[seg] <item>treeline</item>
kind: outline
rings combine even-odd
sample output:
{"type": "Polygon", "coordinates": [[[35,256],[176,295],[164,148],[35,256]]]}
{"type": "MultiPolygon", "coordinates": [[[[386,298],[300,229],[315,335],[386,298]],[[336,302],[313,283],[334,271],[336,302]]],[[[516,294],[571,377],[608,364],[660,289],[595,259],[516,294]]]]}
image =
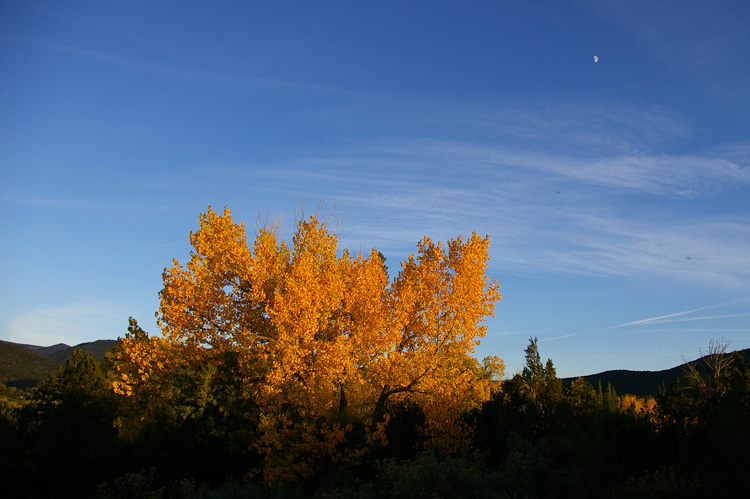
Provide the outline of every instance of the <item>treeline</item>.
{"type": "MultiPolygon", "coordinates": [[[[581,378],[564,388],[551,360],[543,364],[534,337],[527,348],[525,369],[497,385],[488,401],[460,416],[470,438],[462,448],[447,448],[424,436],[425,412],[414,402],[388,405],[383,438],[367,445],[368,432],[353,430],[335,443],[339,452],[317,462],[306,463],[311,472],[296,480],[270,482],[252,471],[263,467],[264,458],[253,444],[262,430],[248,426],[252,410],[222,372],[177,371],[161,389],[175,392],[169,404],[141,407],[143,425],[135,430],[126,423],[134,417],[132,402],[112,389],[116,372],[79,349],[22,400],[0,399],[0,459],[4,497],[328,497],[672,497],[728,497],[744,493],[750,486],[747,470],[750,445],[750,371],[743,356],[725,353],[726,344],[712,344],[708,355],[688,366],[687,387],[677,381],[653,398],[617,394],[612,387],[592,386],[581,378]]],[[[283,453],[287,442],[279,441],[278,452],[283,453]]]]}

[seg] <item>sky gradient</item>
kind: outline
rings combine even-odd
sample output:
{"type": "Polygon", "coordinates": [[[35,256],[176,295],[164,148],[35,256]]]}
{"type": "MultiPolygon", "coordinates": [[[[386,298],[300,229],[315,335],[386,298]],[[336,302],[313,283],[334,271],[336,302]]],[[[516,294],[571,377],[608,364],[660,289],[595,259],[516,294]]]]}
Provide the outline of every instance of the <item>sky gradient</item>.
{"type": "Polygon", "coordinates": [[[340,220],[341,245],[357,251],[379,248],[393,273],[424,235],[443,241],[475,232],[491,236],[489,277],[499,281],[503,295],[476,355],[497,355],[506,360],[508,375],[520,369],[529,336],[537,336],[542,357],[552,359],[560,376],[576,376],[612,369],[659,370],[696,358],[712,338],[732,340],[731,349],[750,348],[750,6],[745,2],[650,1],[486,2],[45,2],[6,0],[0,7],[0,230],[0,339],[31,344],[77,343],[125,335],[129,315],[153,334],[163,268],[189,258],[189,235],[208,206],[230,208],[236,221],[245,221],[251,238],[260,221],[280,217],[287,237],[299,212],[313,213],[319,205],[340,220]]]}

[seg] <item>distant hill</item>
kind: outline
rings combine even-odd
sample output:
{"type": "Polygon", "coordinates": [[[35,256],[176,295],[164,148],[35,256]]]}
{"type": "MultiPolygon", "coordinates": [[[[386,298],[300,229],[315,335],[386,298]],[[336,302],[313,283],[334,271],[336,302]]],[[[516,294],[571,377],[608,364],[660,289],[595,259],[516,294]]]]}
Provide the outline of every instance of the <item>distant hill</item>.
{"type": "Polygon", "coordinates": [[[116,346],[117,342],[116,340],[97,340],[97,341],[79,344],[74,347],[68,347],[47,355],[51,358],[60,363],[64,363],[65,361],[75,348],[79,348],[84,351],[92,354],[97,361],[103,363],[106,361],[105,354],[116,346]]]}
{"type": "Polygon", "coordinates": [[[47,347],[38,346],[34,345],[22,345],[36,352],[49,357],[58,352],[67,349],[72,348],[68,345],[63,343],[58,344],[47,347]]]}
{"type": "MultiPolygon", "coordinates": [[[[601,380],[602,387],[606,388],[611,383],[618,395],[630,394],[642,396],[655,395],[663,387],[668,387],[675,378],[679,378],[682,385],[686,384],[685,374],[687,369],[686,363],[669,369],[658,371],[643,371],[613,370],[591,375],[582,376],[586,381],[596,388],[601,380]]],[[[576,378],[572,377],[562,379],[564,385],[568,387],[576,378]]],[[[740,350],[740,351],[750,363],[750,349],[740,350]]],[[[699,359],[691,362],[698,362],[699,359]]]]}
{"type": "Polygon", "coordinates": [[[10,387],[25,389],[33,387],[50,372],[56,369],[59,363],[53,359],[39,353],[26,346],[0,340],[0,383],[10,387]]]}
{"type": "Polygon", "coordinates": [[[83,343],[74,347],[62,343],[47,347],[19,344],[0,340],[0,384],[13,388],[26,389],[34,387],[51,372],[64,362],[75,349],[79,348],[92,354],[97,361],[105,363],[105,354],[117,344],[117,340],[98,340],[93,342],[83,343]]]}

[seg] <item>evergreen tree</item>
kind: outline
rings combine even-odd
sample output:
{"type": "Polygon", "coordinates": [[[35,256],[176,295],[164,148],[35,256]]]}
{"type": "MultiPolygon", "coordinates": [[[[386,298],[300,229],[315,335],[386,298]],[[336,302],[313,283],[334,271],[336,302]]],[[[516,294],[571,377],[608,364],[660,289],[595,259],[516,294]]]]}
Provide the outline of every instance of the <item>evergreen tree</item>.
{"type": "Polygon", "coordinates": [[[528,346],[525,350],[526,363],[523,369],[522,374],[532,398],[535,400],[540,393],[544,382],[544,369],[538,349],[538,337],[531,337],[528,346]]]}
{"type": "Polygon", "coordinates": [[[547,359],[546,365],[545,365],[543,377],[544,383],[544,398],[546,406],[551,409],[555,407],[561,402],[563,394],[562,391],[562,381],[556,375],[556,370],[551,359],[547,359]]]}
{"type": "Polygon", "coordinates": [[[116,399],[100,365],[91,354],[76,348],[65,363],[43,380],[33,392],[32,399],[21,411],[21,423],[26,429],[26,442],[24,459],[27,473],[26,484],[37,495],[54,496],[74,491],[79,495],[86,495],[86,491],[93,491],[94,487],[117,473],[116,431],[114,424],[116,409],[116,399]]]}

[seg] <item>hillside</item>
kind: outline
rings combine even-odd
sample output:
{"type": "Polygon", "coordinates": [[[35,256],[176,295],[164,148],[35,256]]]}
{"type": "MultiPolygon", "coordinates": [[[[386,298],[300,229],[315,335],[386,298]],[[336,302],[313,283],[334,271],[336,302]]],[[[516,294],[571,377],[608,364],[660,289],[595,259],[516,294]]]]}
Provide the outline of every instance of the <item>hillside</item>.
{"type": "Polygon", "coordinates": [[[92,354],[97,361],[105,363],[105,354],[117,344],[117,340],[98,340],[93,342],[83,343],[74,347],[62,343],[48,347],[20,344],[0,340],[0,383],[10,388],[27,389],[35,386],[50,373],[66,360],[76,347],[92,354]]]}
{"type": "Polygon", "coordinates": [[[33,345],[22,345],[42,355],[49,357],[58,352],[64,350],[71,348],[68,344],[60,343],[52,346],[45,347],[33,345]]]}
{"type": "MultiPolygon", "coordinates": [[[[658,371],[645,371],[613,370],[581,377],[596,388],[600,381],[604,389],[608,384],[612,385],[619,395],[630,394],[643,396],[656,394],[663,387],[668,387],[675,378],[679,378],[682,385],[686,385],[685,373],[687,368],[685,363],[669,369],[658,371]]],[[[750,349],[739,350],[744,355],[746,360],[750,361],[750,349]]],[[[563,384],[567,386],[577,378],[563,378],[563,384]]],[[[699,358],[692,362],[699,362],[699,358]]]]}
{"type": "Polygon", "coordinates": [[[109,351],[114,348],[117,343],[117,340],[96,340],[98,341],[84,343],[57,351],[51,354],[48,354],[50,358],[60,363],[63,363],[73,351],[74,349],[79,348],[84,351],[92,354],[97,361],[102,363],[105,362],[105,354],[109,351]]]}
{"type": "MultiPolygon", "coordinates": [[[[595,388],[601,383],[604,389],[610,384],[614,387],[617,393],[621,395],[628,394],[643,396],[656,394],[661,387],[668,387],[675,378],[680,378],[681,385],[685,384],[684,374],[686,369],[685,363],[681,365],[670,369],[659,371],[645,371],[613,370],[585,376],[581,376],[595,388]]],[[[577,378],[565,378],[562,383],[567,386],[577,378]]]]}
{"type": "Polygon", "coordinates": [[[50,372],[57,368],[60,363],[46,356],[36,352],[26,346],[0,340],[0,383],[10,387],[25,389],[34,386],[50,372]]]}

